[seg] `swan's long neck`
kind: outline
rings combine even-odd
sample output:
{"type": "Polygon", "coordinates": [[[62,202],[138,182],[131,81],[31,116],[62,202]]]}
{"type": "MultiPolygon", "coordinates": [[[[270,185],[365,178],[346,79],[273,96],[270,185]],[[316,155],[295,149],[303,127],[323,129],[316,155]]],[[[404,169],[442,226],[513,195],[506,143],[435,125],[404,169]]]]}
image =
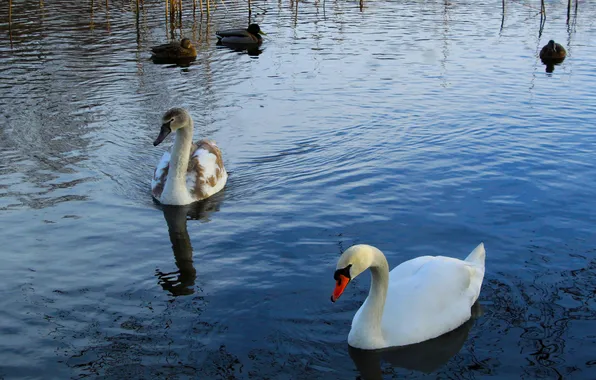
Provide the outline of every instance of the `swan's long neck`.
{"type": "Polygon", "coordinates": [[[168,204],[184,204],[188,203],[187,199],[189,196],[186,184],[186,175],[188,167],[192,143],[193,125],[192,119],[187,126],[176,131],[175,139],[170,159],[169,171],[163,193],[162,194],[162,199],[168,199],[168,204]]]}
{"type": "Polygon", "coordinates": [[[357,319],[354,320],[350,334],[349,341],[358,342],[358,347],[363,348],[377,346],[384,341],[381,327],[381,323],[388,289],[389,271],[387,260],[380,250],[371,246],[373,258],[370,268],[372,276],[371,284],[368,296],[361,308],[357,319]]]}

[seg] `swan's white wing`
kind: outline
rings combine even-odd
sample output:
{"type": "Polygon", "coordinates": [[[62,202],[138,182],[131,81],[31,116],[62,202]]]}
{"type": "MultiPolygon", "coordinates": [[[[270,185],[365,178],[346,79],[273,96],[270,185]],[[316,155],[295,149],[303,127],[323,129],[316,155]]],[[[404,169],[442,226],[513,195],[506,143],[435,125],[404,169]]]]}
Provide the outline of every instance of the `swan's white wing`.
{"type": "MultiPolygon", "coordinates": [[[[190,158],[186,178],[186,184],[189,195],[194,201],[202,200],[220,191],[225,185],[228,176],[223,163],[221,152],[215,143],[207,140],[202,140],[193,146],[193,151],[190,158]]],[[[166,183],[171,155],[171,151],[166,151],[157,165],[152,180],[151,186],[153,196],[159,201],[161,201],[161,196],[166,183]]]]}
{"type": "Polygon", "coordinates": [[[390,271],[390,278],[403,279],[413,275],[419,271],[421,267],[431,261],[437,258],[434,256],[420,256],[404,262],[396,267],[390,271]]]}
{"type": "Polygon", "coordinates": [[[383,335],[390,346],[403,345],[421,342],[441,335],[458,327],[470,318],[470,309],[478,296],[478,292],[472,284],[472,279],[479,274],[477,268],[464,261],[447,257],[431,257],[425,256],[406,262],[404,268],[397,267],[390,273],[388,293],[382,320],[383,335]]]}
{"type": "Polygon", "coordinates": [[[151,182],[152,195],[159,201],[165,185],[168,173],[170,158],[170,151],[165,151],[157,165],[151,182]]]}
{"type": "MultiPolygon", "coordinates": [[[[391,288],[391,279],[395,279],[395,281],[408,278],[418,271],[423,265],[435,259],[435,256],[421,256],[404,262],[390,271],[389,285],[391,288]]],[[[358,309],[353,318],[353,325],[358,318],[362,309],[362,307],[358,309]]]]}

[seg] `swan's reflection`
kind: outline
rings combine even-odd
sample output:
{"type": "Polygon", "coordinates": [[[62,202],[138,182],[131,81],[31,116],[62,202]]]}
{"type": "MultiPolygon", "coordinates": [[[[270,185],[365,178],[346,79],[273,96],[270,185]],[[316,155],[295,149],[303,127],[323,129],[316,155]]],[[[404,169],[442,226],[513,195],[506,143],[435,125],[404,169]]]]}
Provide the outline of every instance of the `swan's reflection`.
{"type": "Polygon", "coordinates": [[[349,354],[361,375],[364,380],[373,380],[382,379],[381,359],[387,361],[394,367],[398,367],[423,372],[428,374],[435,371],[460,351],[468,336],[468,334],[476,319],[483,313],[480,305],[477,301],[472,307],[472,317],[465,323],[456,329],[433,339],[412,345],[375,350],[364,350],[355,348],[348,346],[349,354]]]}
{"type": "Polygon", "coordinates": [[[224,190],[207,199],[190,205],[182,206],[173,206],[161,205],[168,228],[176,265],[179,270],[166,273],[156,270],[159,285],[174,296],[181,296],[193,294],[196,275],[196,270],[193,264],[193,250],[187,227],[187,220],[196,220],[209,221],[209,216],[214,212],[219,211],[220,206],[224,198],[224,190]]]}

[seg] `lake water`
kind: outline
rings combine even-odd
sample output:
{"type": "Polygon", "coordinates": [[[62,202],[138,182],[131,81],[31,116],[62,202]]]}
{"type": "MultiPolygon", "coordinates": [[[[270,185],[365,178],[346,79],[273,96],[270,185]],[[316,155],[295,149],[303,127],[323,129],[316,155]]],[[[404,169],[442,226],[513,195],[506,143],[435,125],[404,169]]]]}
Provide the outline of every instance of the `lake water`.
{"type": "Polygon", "coordinates": [[[137,15],[134,1],[92,2],[14,0],[10,36],[5,5],[0,16],[0,278],[0,379],[132,378],[271,379],[356,379],[359,360],[375,374],[364,377],[447,379],[596,379],[596,165],[596,61],[596,8],[582,0],[568,23],[566,1],[547,1],[547,19],[541,34],[538,1],[507,1],[503,20],[500,1],[367,1],[361,10],[358,1],[278,2],[253,1],[252,17],[268,34],[258,57],[215,46],[215,29],[248,24],[246,2],[219,1],[210,18],[193,15],[192,2],[186,0],[181,26],[168,27],[163,2],[146,1],[137,15]],[[347,341],[351,318],[368,293],[369,275],[359,277],[336,304],[330,302],[335,264],[340,252],[355,243],[371,243],[385,252],[391,266],[423,254],[464,257],[482,240],[487,248],[487,270],[475,319],[438,347],[457,346],[431,374],[368,359],[351,359],[347,341]],[[163,112],[174,105],[188,108],[195,121],[195,136],[216,139],[231,175],[224,192],[192,210],[162,209],[152,202],[148,184],[165,146],[152,147],[163,112]],[[198,45],[199,57],[188,67],[152,64],[148,48],[167,41],[171,34],[188,36],[198,45]],[[549,74],[536,55],[551,38],[567,47],[568,58],[549,74]]]}

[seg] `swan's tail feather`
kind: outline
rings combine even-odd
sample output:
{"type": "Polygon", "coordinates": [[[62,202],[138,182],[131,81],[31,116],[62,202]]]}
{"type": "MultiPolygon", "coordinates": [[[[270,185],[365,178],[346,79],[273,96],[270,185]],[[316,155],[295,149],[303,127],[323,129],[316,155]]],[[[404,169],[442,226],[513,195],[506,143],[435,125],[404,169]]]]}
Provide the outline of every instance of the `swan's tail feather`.
{"type": "Polygon", "coordinates": [[[485,244],[481,243],[466,257],[465,261],[473,263],[481,266],[484,267],[485,263],[485,258],[486,254],[485,250],[484,245],[485,244]]]}

